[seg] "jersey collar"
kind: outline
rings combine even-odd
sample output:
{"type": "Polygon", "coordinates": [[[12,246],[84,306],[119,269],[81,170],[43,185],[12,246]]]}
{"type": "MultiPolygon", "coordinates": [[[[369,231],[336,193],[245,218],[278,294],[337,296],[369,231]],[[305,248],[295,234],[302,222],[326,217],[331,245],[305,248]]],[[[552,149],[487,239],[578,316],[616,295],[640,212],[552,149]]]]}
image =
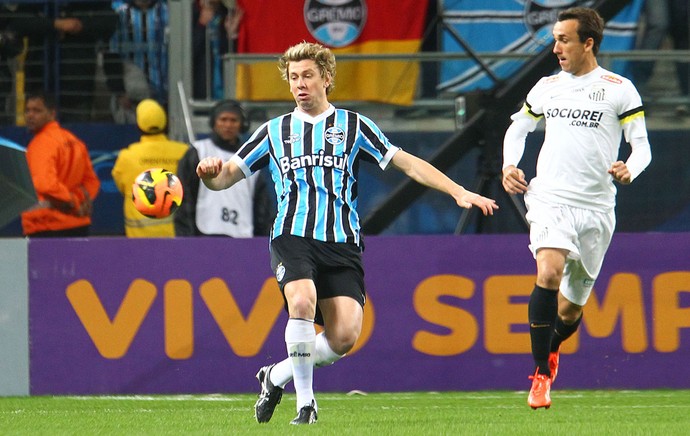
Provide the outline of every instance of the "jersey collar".
{"type": "Polygon", "coordinates": [[[312,124],[316,124],[329,116],[334,113],[335,107],[331,104],[329,104],[328,108],[320,114],[314,117],[302,111],[297,108],[295,108],[293,112],[293,116],[303,121],[308,122],[312,124]]]}

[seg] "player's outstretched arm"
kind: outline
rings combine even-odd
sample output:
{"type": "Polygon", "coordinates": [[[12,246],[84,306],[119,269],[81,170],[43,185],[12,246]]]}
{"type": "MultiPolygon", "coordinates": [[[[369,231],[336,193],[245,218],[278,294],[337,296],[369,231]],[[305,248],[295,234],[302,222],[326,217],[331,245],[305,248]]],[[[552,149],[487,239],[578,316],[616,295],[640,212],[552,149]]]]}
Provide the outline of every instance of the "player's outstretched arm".
{"type": "Polygon", "coordinates": [[[201,160],[197,166],[196,173],[207,187],[212,190],[222,190],[230,187],[244,178],[244,174],[238,166],[234,162],[228,161],[224,163],[220,158],[214,157],[208,157],[201,160]]]}
{"type": "Polygon", "coordinates": [[[427,162],[413,155],[400,149],[393,157],[391,161],[392,165],[397,168],[411,178],[419,183],[452,196],[460,207],[467,208],[471,208],[473,205],[481,209],[484,215],[493,215],[494,210],[499,209],[494,200],[467,190],[453,181],[440,171],[427,162]]]}

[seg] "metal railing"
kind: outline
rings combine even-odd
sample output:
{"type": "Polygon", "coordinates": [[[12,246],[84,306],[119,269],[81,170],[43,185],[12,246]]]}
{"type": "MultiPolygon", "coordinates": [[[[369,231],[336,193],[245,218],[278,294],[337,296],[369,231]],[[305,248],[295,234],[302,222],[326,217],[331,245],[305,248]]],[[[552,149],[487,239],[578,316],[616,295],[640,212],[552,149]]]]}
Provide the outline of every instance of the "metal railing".
{"type": "MultiPolygon", "coordinates": [[[[341,54],[337,56],[338,63],[351,61],[364,62],[381,61],[434,62],[438,63],[450,61],[465,60],[472,60],[471,56],[466,53],[427,52],[408,54],[341,54]]],[[[690,63],[690,50],[630,50],[621,51],[600,52],[597,57],[600,65],[609,70],[615,61],[670,61],[677,62],[683,60],[690,63]]],[[[236,82],[234,73],[239,65],[243,65],[277,60],[281,54],[242,54],[232,53],[224,56],[225,95],[229,98],[235,98],[236,82]]],[[[433,98],[419,98],[414,100],[413,106],[422,107],[449,107],[453,105],[457,93],[441,93],[433,98]]],[[[522,53],[480,52],[476,55],[483,60],[509,60],[524,61],[532,58],[534,54],[522,53]]],[[[685,102],[689,101],[689,96],[666,96],[655,100],[659,104],[685,102]]],[[[279,101],[256,103],[246,102],[247,106],[260,105],[264,107],[292,105],[292,102],[286,103],[279,101]]],[[[341,104],[349,106],[368,106],[373,103],[358,101],[346,101],[341,104]]],[[[277,74],[275,80],[279,80],[277,74]]]]}

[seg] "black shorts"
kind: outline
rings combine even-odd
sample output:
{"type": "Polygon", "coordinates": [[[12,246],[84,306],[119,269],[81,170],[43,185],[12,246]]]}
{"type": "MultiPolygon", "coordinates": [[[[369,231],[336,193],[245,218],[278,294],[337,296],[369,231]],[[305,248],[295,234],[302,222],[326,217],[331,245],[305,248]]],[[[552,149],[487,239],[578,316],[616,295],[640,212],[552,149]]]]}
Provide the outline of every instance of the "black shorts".
{"type": "MultiPolygon", "coordinates": [[[[345,296],[355,299],[363,308],[366,298],[364,283],[364,273],[362,264],[360,248],[355,244],[327,242],[291,235],[281,235],[271,241],[271,266],[276,276],[280,289],[284,296],[284,286],[289,282],[300,279],[311,279],[315,284],[317,292],[317,300],[330,298],[338,296],[345,296]]],[[[323,320],[317,305],[316,323],[323,326],[323,320]]]]}

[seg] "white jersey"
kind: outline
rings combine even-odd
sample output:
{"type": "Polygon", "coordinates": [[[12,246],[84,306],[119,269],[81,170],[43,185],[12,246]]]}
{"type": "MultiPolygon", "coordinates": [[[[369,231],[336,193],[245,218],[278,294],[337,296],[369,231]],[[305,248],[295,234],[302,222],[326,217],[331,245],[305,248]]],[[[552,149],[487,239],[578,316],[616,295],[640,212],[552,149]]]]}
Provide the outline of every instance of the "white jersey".
{"type": "MultiPolygon", "coordinates": [[[[219,191],[213,191],[207,188],[204,183],[200,183],[196,208],[196,225],[203,234],[210,235],[226,235],[236,238],[250,238],[254,236],[253,213],[254,195],[259,174],[257,173],[239,182],[230,189],[219,191]]],[[[200,160],[206,157],[213,156],[220,157],[224,162],[230,159],[235,153],[222,149],[214,144],[211,139],[203,139],[192,144],[197,151],[200,160]]]]}
{"type": "MultiPolygon", "coordinates": [[[[644,114],[641,99],[633,84],[626,78],[599,67],[584,76],[577,76],[564,72],[542,78],[531,90],[521,111],[511,117],[515,124],[523,124],[521,130],[534,131],[540,118],[546,119],[545,139],[538,157],[536,177],[529,182],[528,195],[535,195],[545,201],[602,211],[612,210],[615,205],[616,190],[612,177],[607,172],[613,162],[617,162],[622,132],[627,142],[643,143],[648,145],[644,114]]],[[[521,145],[519,135],[507,135],[504,147],[504,168],[509,165],[517,166],[524,150],[525,131],[521,145]]],[[[639,168],[629,168],[634,178],[647,165],[648,161],[639,168]]]]}

